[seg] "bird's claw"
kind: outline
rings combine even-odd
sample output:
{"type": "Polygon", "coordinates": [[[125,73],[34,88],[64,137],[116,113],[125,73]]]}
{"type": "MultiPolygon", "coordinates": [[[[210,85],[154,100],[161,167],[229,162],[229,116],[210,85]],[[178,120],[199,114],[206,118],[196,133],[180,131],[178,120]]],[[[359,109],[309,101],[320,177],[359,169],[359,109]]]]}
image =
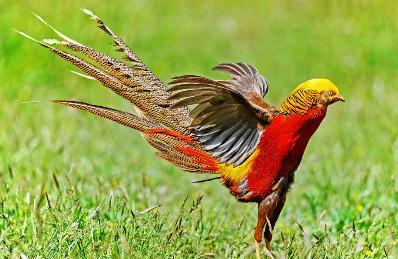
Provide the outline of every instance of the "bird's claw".
{"type": "MultiPolygon", "coordinates": [[[[266,249],[265,250],[266,256],[268,256],[270,258],[275,258],[273,254],[272,253],[271,249],[270,240],[265,240],[266,249]]],[[[256,240],[255,241],[256,255],[256,259],[260,259],[261,257],[261,243],[256,240]]]]}

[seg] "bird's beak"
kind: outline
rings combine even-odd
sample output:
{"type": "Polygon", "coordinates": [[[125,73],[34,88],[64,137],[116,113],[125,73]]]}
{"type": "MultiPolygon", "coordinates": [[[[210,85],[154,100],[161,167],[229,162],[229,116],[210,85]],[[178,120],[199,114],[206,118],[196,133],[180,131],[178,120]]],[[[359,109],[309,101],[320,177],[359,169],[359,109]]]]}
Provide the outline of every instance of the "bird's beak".
{"type": "Polygon", "coordinates": [[[345,100],[343,96],[339,94],[335,96],[334,95],[333,101],[335,102],[340,101],[345,102],[345,100]]]}
{"type": "Polygon", "coordinates": [[[338,102],[339,101],[345,102],[345,98],[341,95],[340,94],[336,96],[338,102]]]}

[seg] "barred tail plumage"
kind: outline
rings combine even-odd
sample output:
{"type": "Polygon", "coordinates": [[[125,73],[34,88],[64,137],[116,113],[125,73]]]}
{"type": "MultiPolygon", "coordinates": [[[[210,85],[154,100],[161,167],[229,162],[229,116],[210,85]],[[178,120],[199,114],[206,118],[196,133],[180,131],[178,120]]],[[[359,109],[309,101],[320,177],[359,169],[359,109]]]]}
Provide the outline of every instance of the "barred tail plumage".
{"type": "Polygon", "coordinates": [[[133,64],[129,66],[125,63],[86,46],[66,36],[45,22],[41,17],[37,16],[39,20],[51,28],[62,40],[53,39],[40,41],[22,32],[17,32],[38,43],[83,71],[89,76],[95,79],[120,96],[132,103],[137,110],[137,115],[105,107],[74,101],[57,100],[52,102],[80,109],[113,121],[141,132],[148,143],[158,150],[157,154],[186,171],[198,173],[216,173],[218,169],[216,159],[206,152],[194,135],[190,127],[192,120],[187,106],[173,107],[176,101],[169,98],[171,94],[166,86],[155,76],[123,41],[107,27],[101,19],[90,11],[84,10],[106,34],[111,36],[118,51],[125,53],[124,60],[133,64]],[[56,49],[54,44],[85,56],[87,60],[62,50],[56,49]]]}

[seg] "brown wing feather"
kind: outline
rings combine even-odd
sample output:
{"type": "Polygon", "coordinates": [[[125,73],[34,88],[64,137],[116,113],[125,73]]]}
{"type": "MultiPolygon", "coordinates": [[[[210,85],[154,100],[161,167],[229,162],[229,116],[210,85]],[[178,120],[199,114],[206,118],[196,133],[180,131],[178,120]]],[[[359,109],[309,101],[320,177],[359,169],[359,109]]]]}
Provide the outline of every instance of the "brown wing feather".
{"type": "Polygon", "coordinates": [[[266,81],[263,76],[258,73],[257,69],[250,65],[242,63],[223,63],[213,68],[213,70],[217,70],[225,72],[229,74],[232,78],[228,80],[217,81],[221,83],[226,87],[240,96],[255,110],[255,114],[259,119],[263,121],[270,122],[274,116],[277,111],[276,108],[264,102],[262,98],[265,96],[268,91],[268,85],[266,81]]]}
{"type": "Polygon", "coordinates": [[[254,67],[241,63],[231,64],[225,63],[217,66],[213,69],[224,71],[233,77],[229,80],[214,80],[199,76],[189,75],[176,77],[172,79],[170,89],[173,93],[169,99],[175,102],[174,106],[178,106],[196,105],[191,111],[191,116],[193,119],[191,126],[204,149],[208,151],[222,163],[238,165],[244,162],[254,151],[264,128],[269,124],[275,115],[277,110],[273,107],[262,100],[262,98],[267,92],[268,87],[264,78],[260,75],[254,67]]]}

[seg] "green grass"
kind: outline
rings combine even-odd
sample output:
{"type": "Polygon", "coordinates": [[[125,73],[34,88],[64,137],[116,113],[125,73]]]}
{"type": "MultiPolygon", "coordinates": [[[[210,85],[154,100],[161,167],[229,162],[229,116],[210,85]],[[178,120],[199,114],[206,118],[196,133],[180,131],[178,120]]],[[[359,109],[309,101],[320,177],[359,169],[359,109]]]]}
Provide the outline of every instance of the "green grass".
{"type": "Polygon", "coordinates": [[[131,111],[129,104],[95,82],[68,73],[72,67],[42,48],[14,33],[13,28],[24,31],[41,39],[55,36],[30,13],[38,13],[63,32],[84,43],[109,53],[113,50],[108,40],[79,9],[87,7],[104,19],[113,30],[122,36],[152,70],[164,81],[175,75],[190,73],[217,76],[209,70],[212,66],[225,61],[242,61],[255,65],[269,81],[270,89],[267,100],[276,105],[300,82],[313,77],[328,77],[339,86],[347,102],[331,106],[327,117],[312,139],[295,177],[296,181],[275,230],[273,244],[277,257],[353,258],[373,257],[380,258],[398,256],[398,129],[397,122],[398,79],[398,3],[394,1],[275,1],[254,1],[240,4],[227,1],[119,1],[91,3],[87,1],[0,1],[0,255],[5,257],[25,255],[29,257],[111,257],[186,258],[253,257],[252,235],[256,222],[256,205],[237,203],[217,181],[200,184],[190,183],[204,177],[184,173],[156,157],[136,132],[84,113],[49,104],[50,99],[76,99],[131,111]]]}

